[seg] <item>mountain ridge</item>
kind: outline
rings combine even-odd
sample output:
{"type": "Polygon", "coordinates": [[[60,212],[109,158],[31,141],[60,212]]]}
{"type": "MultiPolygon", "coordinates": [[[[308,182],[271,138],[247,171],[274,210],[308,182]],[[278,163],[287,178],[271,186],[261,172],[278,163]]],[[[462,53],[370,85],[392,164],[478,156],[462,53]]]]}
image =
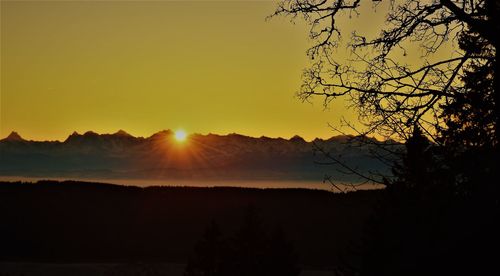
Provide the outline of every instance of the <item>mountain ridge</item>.
{"type": "MultiPolygon", "coordinates": [[[[99,133],[89,130],[81,134],[77,131],[73,131],[66,139],[62,140],[35,140],[29,139],[29,140],[22,138],[17,131],[12,131],[9,135],[2,139],[0,141],[14,140],[18,140],[34,142],[63,142],[67,141],[70,137],[87,136],[116,136],[139,138],[151,138],[156,136],[167,135],[173,135],[174,131],[170,129],[162,130],[154,133],[149,136],[145,137],[141,136],[135,136],[125,131],[125,130],[120,129],[113,133],[99,133]]],[[[271,137],[263,135],[259,137],[241,134],[237,133],[219,134],[209,133],[205,134],[197,133],[192,133],[187,136],[216,136],[220,137],[229,136],[237,136],[241,137],[257,139],[288,140],[288,141],[293,140],[300,141],[302,140],[308,143],[316,141],[324,141],[329,140],[346,141],[350,139],[356,139],[362,136],[348,135],[334,135],[328,138],[321,138],[317,137],[309,141],[299,135],[294,135],[289,138],[281,137],[282,136],[275,137],[271,137]]],[[[384,142],[372,137],[364,137],[365,139],[369,139],[378,142],[384,142]]]]}
{"type": "Polygon", "coordinates": [[[90,130],[82,134],[74,132],[64,141],[35,141],[19,140],[20,134],[9,135],[9,139],[0,139],[0,175],[40,177],[57,177],[120,178],[202,180],[208,179],[215,180],[237,179],[242,180],[314,180],[321,181],[326,175],[333,176],[334,180],[353,182],[359,181],[354,176],[340,174],[335,167],[327,167],[319,164],[329,161],[325,156],[317,153],[318,147],[334,155],[343,158],[345,163],[357,168],[363,172],[375,171],[389,173],[390,169],[373,156],[373,152],[377,150],[376,139],[363,142],[356,142],[353,147],[348,141],[357,140],[355,136],[338,136],[327,139],[317,138],[309,142],[298,136],[294,136],[289,139],[281,138],[272,138],[263,136],[258,138],[234,133],[226,135],[210,134],[190,134],[185,142],[176,141],[173,130],[164,130],[155,133],[148,137],[135,137],[124,131],[119,131],[109,134],[99,134],[90,130]]]}

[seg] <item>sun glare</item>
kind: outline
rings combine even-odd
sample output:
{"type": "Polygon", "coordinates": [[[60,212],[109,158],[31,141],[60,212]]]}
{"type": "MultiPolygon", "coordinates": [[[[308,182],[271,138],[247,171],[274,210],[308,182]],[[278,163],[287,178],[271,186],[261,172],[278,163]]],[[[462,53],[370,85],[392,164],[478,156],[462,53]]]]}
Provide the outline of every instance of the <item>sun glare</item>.
{"type": "Polygon", "coordinates": [[[175,139],[180,142],[182,142],[186,140],[187,136],[186,132],[183,130],[177,130],[175,133],[175,139]]]}

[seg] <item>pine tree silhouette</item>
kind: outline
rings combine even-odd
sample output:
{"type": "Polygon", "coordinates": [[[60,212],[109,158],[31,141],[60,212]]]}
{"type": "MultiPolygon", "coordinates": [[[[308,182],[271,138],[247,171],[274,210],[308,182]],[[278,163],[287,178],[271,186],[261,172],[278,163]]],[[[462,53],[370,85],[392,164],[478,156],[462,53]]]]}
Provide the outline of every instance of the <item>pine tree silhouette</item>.
{"type": "Polygon", "coordinates": [[[300,274],[300,269],[298,265],[299,261],[298,255],[295,251],[293,244],[287,239],[284,229],[280,227],[276,227],[272,232],[269,237],[269,248],[267,254],[266,261],[268,264],[266,265],[267,269],[268,275],[283,276],[291,276],[300,274]]]}
{"type": "Polygon", "coordinates": [[[245,209],[242,223],[232,238],[226,239],[221,239],[220,232],[217,227],[212,226],[208,227],[204,237],[196,244],[194,255],[190,258],[184,274],[186,276],[216,275],[225,276],[231,276],[235,275],[244,276],[296,276],[300,274],[300,269],[298,263],[298,257],[292,243],[286,239],[283,229],[277,228],[271,234],[265,227],[255,207],[251,206],[245,209]]]}
{"type": "Polygon", "coordinates": [[[184,275],[187,276],[210,276],[221,275],[221,268],[224,250],[226,245],[222,237],[222,234],[217,223],[213,220],[206,229],[202,239],[195,245],[194,254],[190,257],[184,275]]]}
{"type": "Polygon", "coordinates": [[[396,186],[396,188],[409,189],[421,189],[425,186],[427,186],[432,182],[431,175],[431,171],[434,165],[432,153],[430,149],[430,142],[423,134],[420,128],[415,125],[413,131],[412,136],[406,141],[405,145],[406,151],[402,158],[400,163],[395,164],[393,168],[393,173],[396,178],[397,179],[388,185],[391,186],[396,186]]]}

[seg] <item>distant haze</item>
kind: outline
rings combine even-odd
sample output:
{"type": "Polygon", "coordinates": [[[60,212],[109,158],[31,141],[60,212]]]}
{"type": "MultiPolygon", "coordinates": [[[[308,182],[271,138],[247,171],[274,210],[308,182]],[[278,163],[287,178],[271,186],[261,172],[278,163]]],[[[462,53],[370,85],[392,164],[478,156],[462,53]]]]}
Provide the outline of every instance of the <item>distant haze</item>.
{"type": "Polygon", "coordinates": [[[122,130],[113,134],[99,134],[89,131],[83,134],[73,133],[63,141],[27,141],[19,134],[14,132],[0,141],[0,175],[5,180],[68,179],[92,180],[118,184],[148,186],[153,185],[193,186],[294,187],[328,188],[329,185],[321,183],[325,175],[331,176],[335,183],[358,183],[362,180],[355,176],[339,173],[338,167],[321,165],[316,162],[328,161],[323,155],[315,152],[315,147],[321,147],[362,172],[375,172],[386,173],[390,171],[388,167],[372,156],[372,152],[377,150],[376,146],[369,144],[352,145],[347,143],[352,137],[338,136],[327,139],[319,139],[309,142],[297,135],[290,139],[262,137],[256,138],[238,134],[222,135],[205,135],[195,134],[189,135],[185,141],[176,141],[174,132],[166,130],[154,134],[148,137],[135,137],[122,130]]]}

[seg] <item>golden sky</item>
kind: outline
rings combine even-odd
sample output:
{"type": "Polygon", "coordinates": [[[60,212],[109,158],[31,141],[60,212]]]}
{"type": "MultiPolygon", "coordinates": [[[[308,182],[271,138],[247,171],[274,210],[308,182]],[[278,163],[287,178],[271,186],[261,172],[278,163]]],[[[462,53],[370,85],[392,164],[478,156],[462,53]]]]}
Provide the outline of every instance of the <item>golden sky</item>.
{"type": "Polygon", "coordinates": [[[33,1],[1,1],[1,58],[0,137],[6,137],[13,129],[27,139],[44,140],[63,140],[73,131],[83,132],[91,130],[101,133],[110,133],[123,129],[136,136],[146,136],[163,129],[184,129],[188,132],[227,134],[234,132],[253,136],[290,137],[297,134],[309,139],[316,137],[329,137],[334,134],[326,123],[338,124],[342,116],[355,120],[354,113],[346,111],[342,101],[334,102],[327,111],[319,100],[313,104],[303,103],[294,96],[300,85],[302,71],[310,62],[305,54],[310,43],[307,39],[307,27],[299,21],[292,25],[287,18],[264,19],[275,10],[275,1],[33,1]]]}

